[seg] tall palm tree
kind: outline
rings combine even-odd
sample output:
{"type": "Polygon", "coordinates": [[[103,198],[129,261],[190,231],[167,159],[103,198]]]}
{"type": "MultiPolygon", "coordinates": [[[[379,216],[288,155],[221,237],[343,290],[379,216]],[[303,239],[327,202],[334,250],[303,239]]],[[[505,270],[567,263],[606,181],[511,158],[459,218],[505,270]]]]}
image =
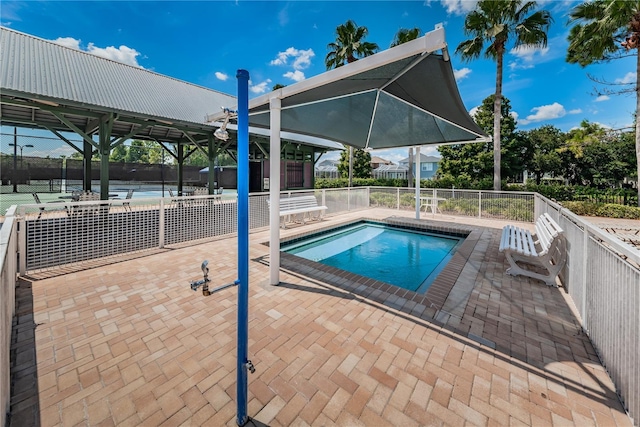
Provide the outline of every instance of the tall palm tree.
{"type": "MultiPolygon", "coordinates": [[[[578,5],[570,12],[570,22],[577,24],[570,29],[567,61],[571,63],[578,63],[584,67],[592,63],[607,62],[611,60],[631,55],[636,55],[636,82],[632,90],[636,92],[635,141],[638,179],[640,182],[640,122],[637,117],[640,107],[640,56],[638,52],[640,45],[640,1],[595,0],[578,5]]],[[[638,185],[639,203],[640,207],[640,185],[638,185]]],[[[631,92],[623,89],[620,93],[631,92]]]]}
{"type": "Polygon", "coordinates": [[[489,44],[483,54],[487,58],[494,59],[497,65],[495,99],[494,104],[494,127],[493,131],[494,155],[494,190],[501,190],[501,176],[500,172],[501,152],[500,131],[503,70],[503,60],[508,44],[512,38],[514,47],[524,46],[545,47],[547,43],[547,32],[552,21],[550,12],[543,10],[531,13],[536,6],[536,1],[508,0],[482,0],[477,3],[476,9],[468,14],[465,20],[464,28],[465,34],[471,38],[459,44],[455,52],[461,54],[462,59],[468,61],[478,58],[483,51],[485,43],[489,44]]]}
{"type": "Polygon", "coordinates": [[[407,42],[418,38],[420,34],[421,30],[415,27],[411,29],[400,28],[396,34],[393,41],[389,47],[394,47],[407,42]]]}
{"type": "Polygon", "coordinates": [[[339,25],[336,29],[336,40],[327,45],[328,53],[325,58],[325,63],[328,70],[353,62],[362,57],[370,56],[375,53],[379,48],[377,44],[364,41],[368,33],[367,27],[359,27],[353,20],[349,20],[344,24],[339,25]]]}
{"type": "MultiPolygon", "coordinates": [[[[353,20],[349,20],[336,28],[336,40],[327,45],[328,53],[325,58],[325,63],[327,70],[339,67],[347,63],[351,63],[362,57],[373,55],[379,49],[378,45],[364,40],[368,34],[368,29],[357,25],[353,20]]],[[[349,187],[352,187],[353,173],[353,167],[349,167],[349,187]]],[[[349,146],[349,164],[353,165],[353,148],[349,146]]]]}
{"type": "MultiPolygon", "coordinates": [[[[420,34],[421,30],[415,27],[411,29],[400,28],[396,34],[393,41],[390,46],[391,48],[418,38],[420,34]]],[[[413,147],[409,147],[408,151],[408,155],[409,163],[407,177],[408,183],[408,187],[412,188],[414,162],[413,151],[413,147]]]]}

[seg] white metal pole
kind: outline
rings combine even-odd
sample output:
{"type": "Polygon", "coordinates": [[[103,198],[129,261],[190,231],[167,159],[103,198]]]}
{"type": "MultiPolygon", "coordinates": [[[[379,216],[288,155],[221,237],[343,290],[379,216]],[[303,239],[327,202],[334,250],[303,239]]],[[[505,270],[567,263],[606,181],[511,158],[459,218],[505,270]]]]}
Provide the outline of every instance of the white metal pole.
{"type": "Polygon", "coordinates": [[[420,200],[420,189],[421,167],[421,160],[420,147],[418,146],[415,151],[415,158],[414,162],[415,168],[415,175],[416,183],[415,188],[416,210],[416,219],[420,219],[420,209],[421,205],[420,200]]]}
{"type": "Polygon", "coordinates": [[[281,124],[281,100],[273,97],[270,101],[270,172],[269,193],[271,210],[269,214],[270,222],[270,285],[279,285],[280,251],[280,220],[279,211],[280,189],[280,161],[281,140],[280,136],[281,124]]]}

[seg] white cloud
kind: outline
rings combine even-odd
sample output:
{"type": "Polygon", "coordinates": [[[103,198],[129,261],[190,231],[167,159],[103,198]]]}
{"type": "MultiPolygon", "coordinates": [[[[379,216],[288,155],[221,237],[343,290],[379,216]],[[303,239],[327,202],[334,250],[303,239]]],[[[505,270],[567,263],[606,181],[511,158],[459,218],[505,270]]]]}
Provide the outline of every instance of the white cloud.
{"type": "Polygon", "coordinates": [[[549,47],[536,47],[528,45],[524,45],[511,49],[509,53],[515,56],[516,60],[509,62],[510,70],[534,68],[534,64],[540,63],[542,58],[544,58],[549,52],[549,47]]]}
{"type": "Polygon", "coordinates": [[[299,70],[294,70],[296,71],[291,71],[284,74],[282,76],[288,78],[297,82],[301,81],[305,79],[305,76],[303,72],[299,70]]]}
{"type": "Polygon", "coordinates": [[[70,37],[60,37],[57,39],[52,41],[57,44],[70,48],[87,52],[94,55],[129,65],[142,68],[138,63],[136,58],[141,54],[134,49],[122,45],[118,48],[111,46],[105,48],[101,48],[92,43],[88,44],[87,49],[82,49],[80,45],[81,41],[70,37]]]}
{"type": "Polygon", "coordinates": [[[470,69],[465,67],[459,70],[454,70],[454,76],[457,82],[469,76],[469,74],[473,71],[470,69]]]}
{"type": "MultiPolygon", "coordinates": [[[[445,8],[448,14],[457,15],[465,15],[476,7],[478,0],[440,0],[441,5],[445,8]]],[[[429,6],[433,0],[425,0],[425,4],[429,6]]]]}
{"type": "Polygon", "coordinates": [[[215,72],[215,74],[216,78],[222,81],[226,81],[229,77],[227,74],[220,72],[215,72]]]}
{"type": "Polygon", "coordinates": [[[122,45],[118,48],[111,46],[104,48],[97,47],[92,43],[88,43],[87,52],[101,57],[137,67],[141,67],[137,62],[136,57],[141,54],[135,50],[124,45],[122,45]]]}
{"type": "Polygon", "coordinates": [[[294,70],[301,70],[306,68],[310,66],[311,60],[315,55],[314,51],[312,49],[304,50],[300,50],[293,47],[290,47],[283,52],[279,52],[276,58],[270,62],[270,65],[287,65],[290,57],[294,59],[292,66],[293,66],[294,70]]]}
{"type": "Polygon", "coordinates": [[[599,95],[595,100],[595,102],[601,102],[606,101],[610,99],[609,96],[605,95],[599,95]]]}
{"type": "Polygon", "coordinates": [[[526,119],[519,120],[519,123],[525,125],[533,122],[537,122],[559,118],[564,117],[567,113],[563,105],[556,102],[555,103],[532,108],[531,111],[535,113],[527,116],[526,119]]]}
{"type": "Polygon", "coordinates": [[[533,122],[537,122],[556,119],[564,116],[568,114],[578,114],[582,113],[582,109],[575,109],[567,111],[564,106],[556,102],[549,105],[545,105],[538,107],[534,107],[531,111],[535,113],[528,116],[524,119],[519,120],[518,123],[525,125],[533,122]]]}
{"type": "Polygon", "coordinates": [[[252,82],[249,82],[250,86],[250,91],[253,93],[257,94],[261,94],[266,92],[270,89],[268,87],[272,80],[268,79],[267,80],[260,83],[254,85],[252,82]]]}
{"type": "Polygon", "coordinates": [[[616,78],[615,83],[624,84],[628,84],[635,83],[636,81],[636,73],[634,72],[629,72],[622,78],[617,79],[616,78]]]}
{"type": "Polygon", "coordinates": [[[312,49],[304,50],[297,49],[293,47],[290,47],[284,51],[278,53],[275,59],[270,62],[270,65],[281,66],[289,65],[289,60],[293,60],[291,66],[294,70],[286,72],[283,76],[297,82],[304,80],[306,77],[302,71],[310,66],[311,60],[315,55],[312,49]]]}
{"type": "Polygon", "coordinates": [[[473,107],[469,112],[469,115],[472,117],[474,117],[477,112],[478,112],[479,108],[479,106],[475,106],[477,107],[473,107]]]}
{"type": "Polygon", "coordinates": [[[80,40],[75,39],[71,37],[60,37],[57,39],[52,41],[57,44],[70,48],[78,50],[80,50],[80,40]]]}
{"type": "Polygon", "coordinates": [[[519,115],[517,112],[513,111],[512,110],[509,114],[517,123],[519,115]]]}

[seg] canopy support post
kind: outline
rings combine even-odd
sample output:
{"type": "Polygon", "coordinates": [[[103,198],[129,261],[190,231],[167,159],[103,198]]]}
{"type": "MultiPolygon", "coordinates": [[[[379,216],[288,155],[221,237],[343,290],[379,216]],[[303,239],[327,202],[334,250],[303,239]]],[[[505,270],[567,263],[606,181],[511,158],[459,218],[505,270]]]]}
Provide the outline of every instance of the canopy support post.
{"type": "Polygon", "coordinates": [[[414,163],[416,171],[415,175],[416,179],[415,191],[416,209],[416,219],[420,219],[420,205],[421,207],[420,198],[420,190],[421,168],[421,158],[420,149],[419,145],[416,149],[416,154],[414,163]]]}
{"type": "Polygon", "coordinates": [[[280,159],[281,141],[280,135],[281,125],[281,100],[273,97],[270,101],[270,170],[269,196],[271,208],[269,214],[270,222],[270,285],[279,285],[280,253],[280,218],[279,214],[280,196],[280,175],[281,163],[280,159]]]}

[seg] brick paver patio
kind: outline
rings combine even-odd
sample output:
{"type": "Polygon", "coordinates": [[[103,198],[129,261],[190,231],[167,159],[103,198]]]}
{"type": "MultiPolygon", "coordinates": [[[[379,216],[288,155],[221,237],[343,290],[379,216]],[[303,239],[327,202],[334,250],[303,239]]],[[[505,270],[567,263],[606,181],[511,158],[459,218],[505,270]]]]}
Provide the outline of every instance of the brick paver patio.
{"type": "MultiPolygon", "coordinates": [[[[631,422],[621,406],[611,382],[560,289],[554,289],[532,279],[507,276],[505,258],[498,250],[501,223],[457,218],[453,220],[477,231],[477,241],[456,270],[455,285],[443,305],[417,310],[420,304],[401,298],[350,290],[336,277],[306,275],[283,264],[280,287],[268,286],[268,230],[251,235],[250,259],[249,356],[257,371],[249,376],[249,425],[363,425],[367,426],[458,425],[522,425],[631,426],[631,422]]],[[[188,282],[201,278],[200,263],[207,258],[214,286],[236,280],[236,239],[227,239],[177,249],[48,278],[20,281],[13,347],[11,426],[54,425],[128,426],[235,425],[236,310],[237,288],[230,288],[207,297],[190,289],[188,282]]],[[[282,236],[291,236],[360,216],[355,212],[284,230],[282,236]]],[[[397,211],[367,210],[366,217],[411,216],[397,211]]],[[[451,218],[436,215],[436,223],[450,225],[451,218]]]]}

